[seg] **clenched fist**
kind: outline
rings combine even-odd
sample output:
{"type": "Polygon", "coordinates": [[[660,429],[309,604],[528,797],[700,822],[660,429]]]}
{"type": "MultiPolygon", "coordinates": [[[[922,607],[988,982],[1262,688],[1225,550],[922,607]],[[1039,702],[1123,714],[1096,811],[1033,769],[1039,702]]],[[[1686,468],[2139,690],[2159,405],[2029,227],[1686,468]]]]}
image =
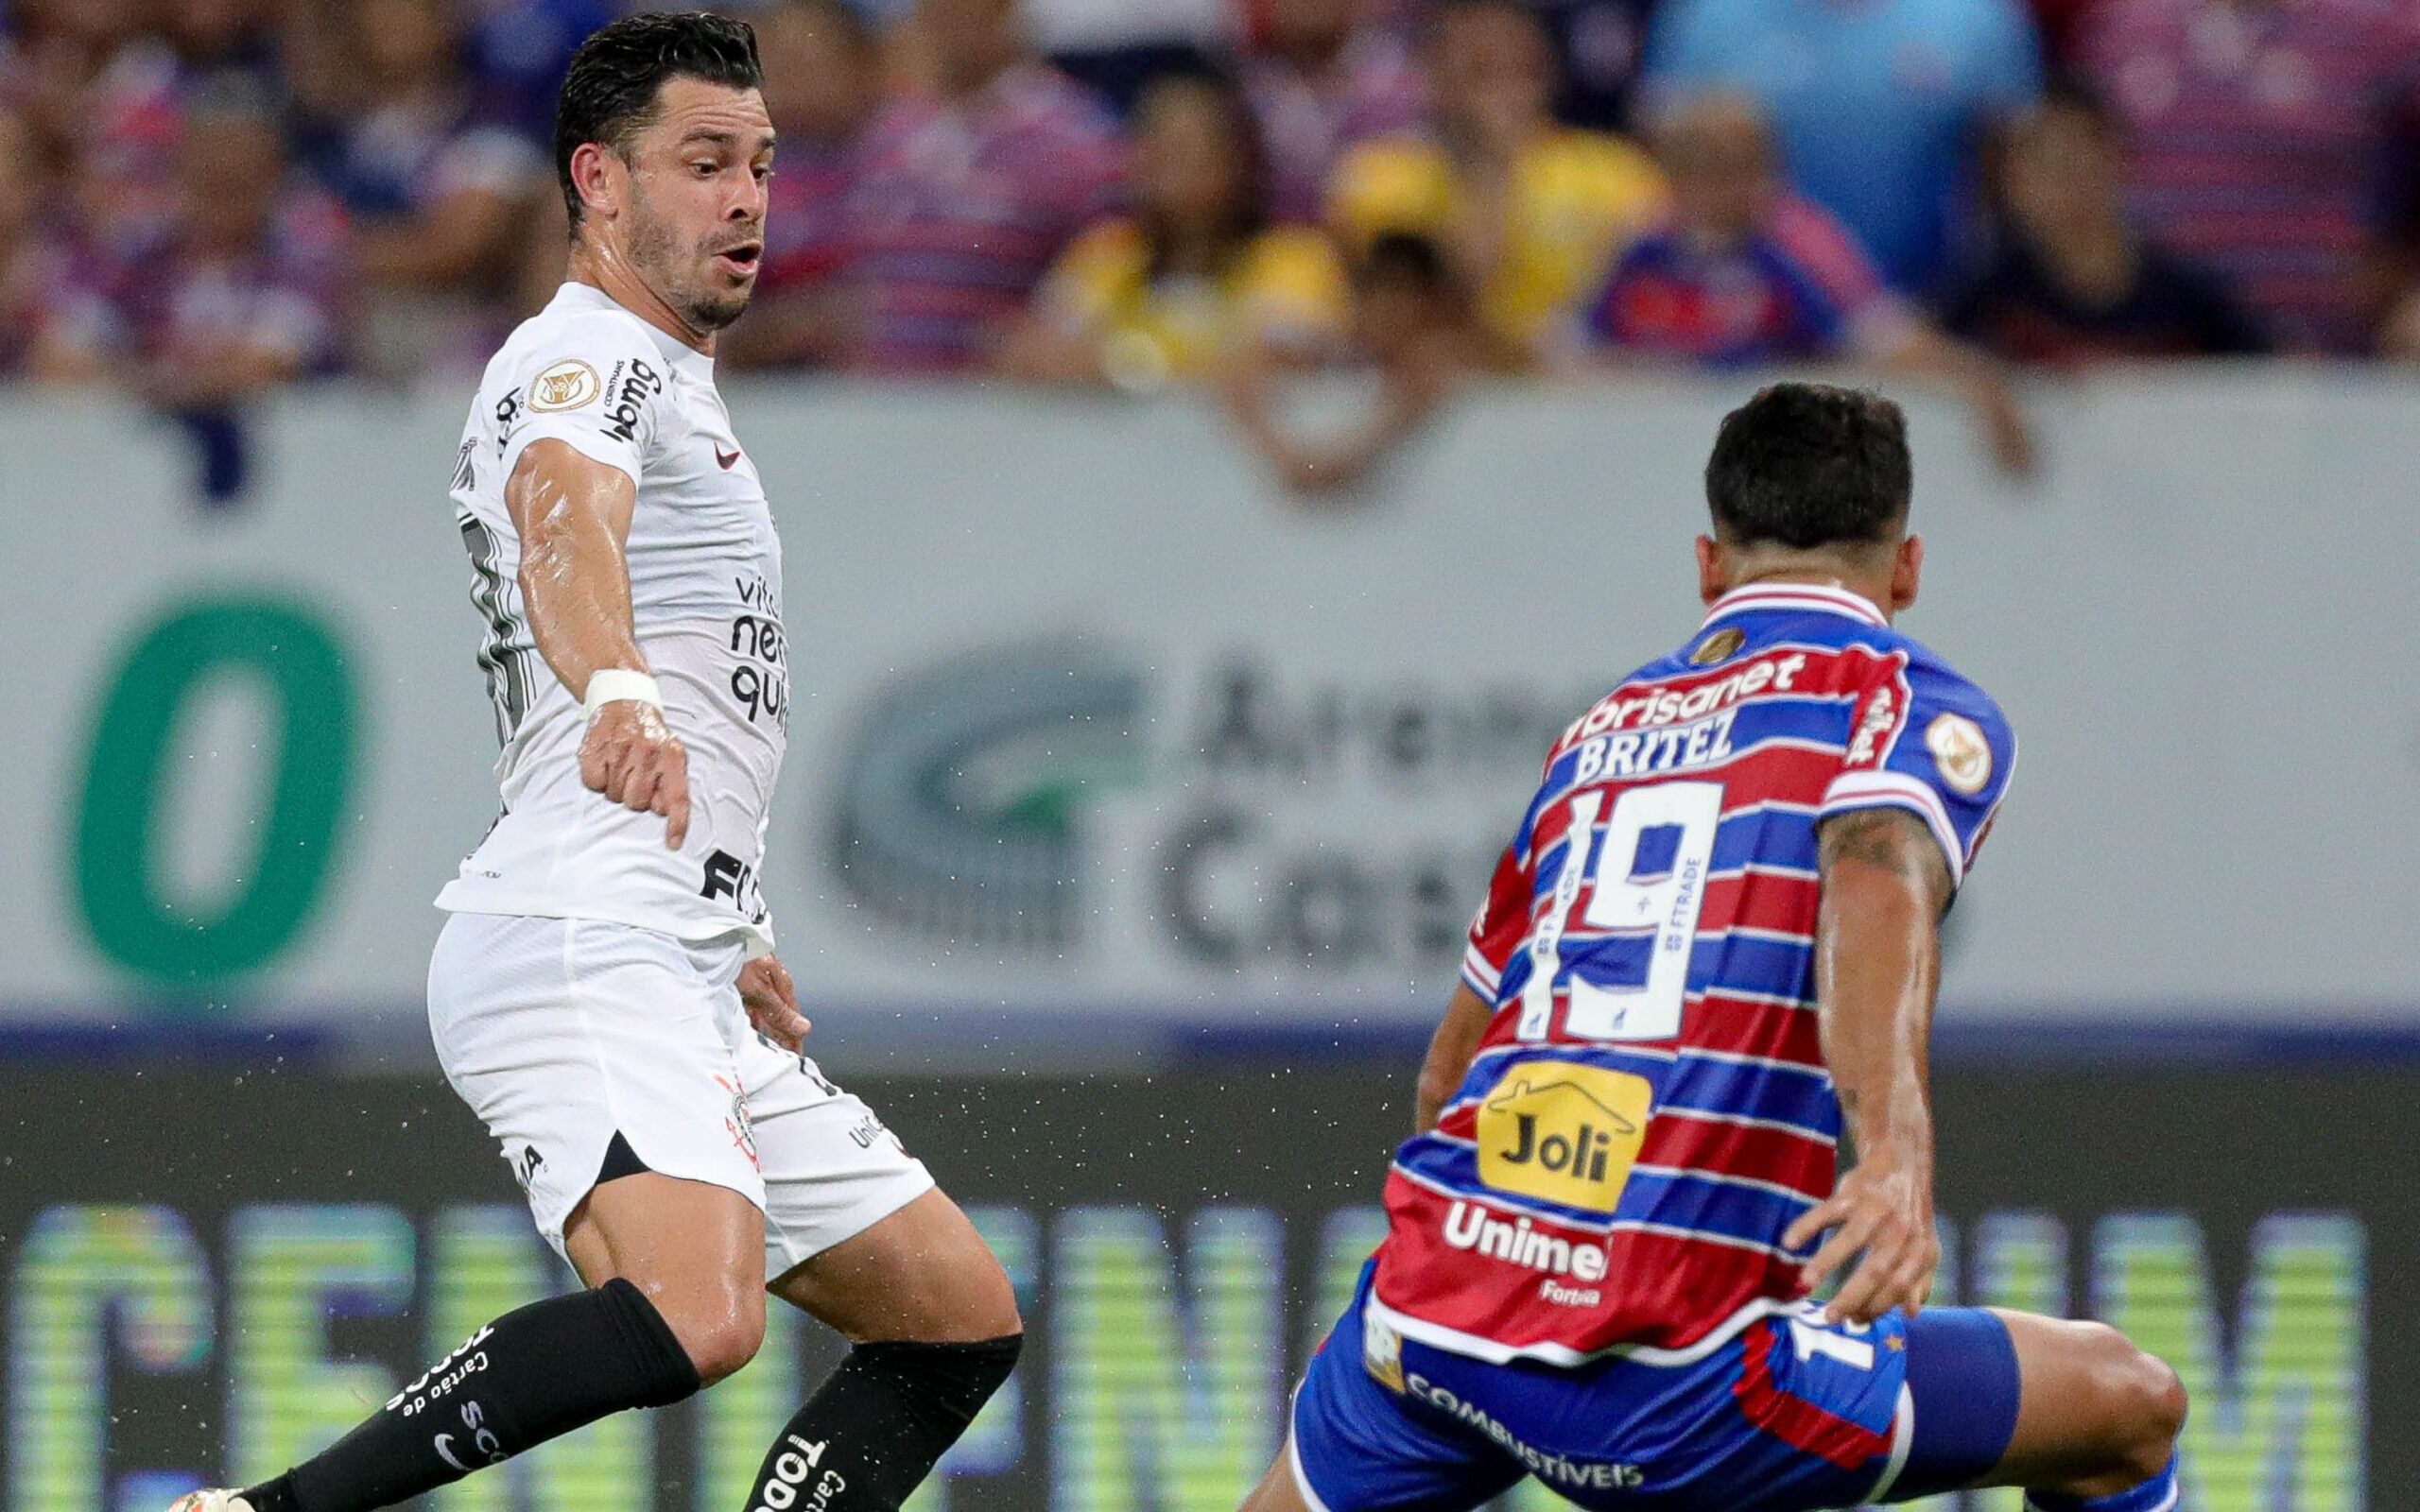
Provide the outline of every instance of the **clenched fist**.
{"type": "Polygon", "coordinates": [[[667,821],[666,844],[677,851],[685,841],[691,812],[684,747],[665,723],[660,711],[648,703],[631,698],[604,703],[588,725],[579,751],[580,777],[587,787],[633,811],[661,814],[667,821]]]}

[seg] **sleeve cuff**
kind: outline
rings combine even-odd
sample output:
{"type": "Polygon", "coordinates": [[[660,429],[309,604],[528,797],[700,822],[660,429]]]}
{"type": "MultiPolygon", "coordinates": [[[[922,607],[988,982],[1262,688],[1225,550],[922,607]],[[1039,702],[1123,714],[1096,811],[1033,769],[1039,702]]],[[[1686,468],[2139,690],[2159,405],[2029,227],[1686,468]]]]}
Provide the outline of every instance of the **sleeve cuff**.
{"type": "Polygon", "coordinates": [[[1478,996],[1491,1004],[1495,1003],[1502,973],[1474,945],[1466,951],[1460,979],[1478,996]]]}
{"type": "Polygon", "coordinates": [[[502,476],[509,479],[527,447],[540,439],[560,440],[591,460],[624,472],[637,489],[642,477],[636,448],[629,444],[607,438],[593,428],[563,417],[538,417],[526,421],[507,443],[502,459],[502,476]]]}
{"type": "Polygon", "coordinates": [[[1954,889],[1962,884],[1966,854],[1941,797],[1921,781],[1888,771],[1857,771],[1841,774],[1829,787],[1816,817],[1818,823],[1838,814],[1864,808],[1897,807],[1913,812],[1924,820],[1943,850],[1954,889]]]}

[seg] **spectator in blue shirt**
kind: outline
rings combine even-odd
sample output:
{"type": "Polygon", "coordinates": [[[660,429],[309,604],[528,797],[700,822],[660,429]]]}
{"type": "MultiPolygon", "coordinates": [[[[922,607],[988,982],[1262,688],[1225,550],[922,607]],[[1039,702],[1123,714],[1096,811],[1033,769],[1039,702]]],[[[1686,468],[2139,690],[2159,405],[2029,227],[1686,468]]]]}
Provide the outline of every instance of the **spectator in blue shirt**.
{"type": "Polygon", "coordinates": [[[1945,336],[1904,300],[1884,288],[1850,236],[1821,208],[1789,192],[1778,175],[1772,138],[1753,100],[1715,93],[1669,108],[1653,139],[1672,191],[1668,216],[1618,255],[1576,325],[1585,362],[1616,369],[1675,363],[1722,369],[1783,363],[1856,362],[1957,395],[1969,405],[1998,463],[2012,474],[2030,472],[2033,454],[2025,420],[1994,362],[1945,336]]]}
{"type": "Polygon", "coordinates": [[[1729,88],[1758,99],[1774,126],[1790,180],[1848,227],[1895,289],[1929,295],[1942,281],[1971,225],[1977,149],[1987,129],[2040,94],[2041,65],[2034,26],[2017,0],[1669,0],[1651,30],[1647,66],[1651,91],[1662,99],[1729,88]]]}

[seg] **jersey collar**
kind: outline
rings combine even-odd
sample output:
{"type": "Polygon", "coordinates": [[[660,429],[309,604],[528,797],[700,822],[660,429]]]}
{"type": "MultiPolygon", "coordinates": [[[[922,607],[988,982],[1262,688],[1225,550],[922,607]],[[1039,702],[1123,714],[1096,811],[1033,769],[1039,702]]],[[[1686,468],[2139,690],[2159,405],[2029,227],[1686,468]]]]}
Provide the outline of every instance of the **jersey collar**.
{"type": "Polygon", "coordinates": [[[1875,627],[1886,627],[1889,621],[1874,604],[1862,596],[1841,588],[1812,584],[1789,583],[1752,583],[1734,589],[1714,602],[1701,627],[1735,614],[1755,611],[1821,612],[1851,618],[1875,627]]]}
{"type": "Polygon", "coordinates": [[[576,280],[567,280],[560,288],[554,304],[572,309],[608,310],[629,315],[641,325],[667,363],[710,380],[714,369],[714,359],[666,333],[595,286],[576,280]]]}

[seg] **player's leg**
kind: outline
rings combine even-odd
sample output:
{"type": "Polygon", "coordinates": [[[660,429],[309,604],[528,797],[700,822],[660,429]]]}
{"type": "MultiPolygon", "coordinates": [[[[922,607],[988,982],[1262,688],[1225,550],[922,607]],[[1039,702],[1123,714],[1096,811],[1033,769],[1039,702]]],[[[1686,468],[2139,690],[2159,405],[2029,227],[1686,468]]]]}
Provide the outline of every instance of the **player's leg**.
{"type": "Polygon", "coordinates": [[[1314,1355],[1289,1404],[1287,1436],[1277,1460],[1243,1503],[1243,1512],[1469,1512],[1501,1496],[1523,1477],[1523,1464],[1472,1423],[1491,1424],[1497,1434],[1511,1434],[1499,1415],[1519,1405],[1517,1387],[1485,1412],[1470,1400],[1489,1393],[1494,1366],[1442,1355],[1411,1344],[1366,1316],[1375,1263],[1365,1266],[1352,1301],[1314,1355]],[[1441,1405],[1414,1405],[1415,1393],[1431,1404],[1460,1402],[1467,1418],[1451,1418],[1441,1405]],[[1456,1391],[1429,1376],[1450,1378],[1456,1391]]]}
{"type": "Polygon", "coordinates": [[[1249,1492],[1238,1512],[1321,1512],[1305,1500],[1303,1487],[1293,1467],[1296,1453],[1289,1428],[1287,1442],[1262,1480],[1249,1492]]]}
{"type": "Polygon", "coordinates": [[[639,1170],[599,1183],[577,1210],[565,1228],[565,1252],[585,1285],[600,1287],[619,1278],[645,1293],[706,1385],[733,1374],[752,1358],[764,1333],[765,1296],[761,1281],[762,1215],[749,1199],[725,1187],[639,1170]]]}
{"type": "Polygon", "coordinates": [[[768,1192],[768,1228],[763,1264],[773,1295],[825,1322],[852,1343],[852,1350],[785,1427],[767,1454],[746,1509],[779,1509],[844,1488],[847,1512],[890,1512],[917,1487],[1010,1374],[1021,1348],[1022,1329],[1011,1283],[973,1224],[863,1103],[828,1082],[810,1061],[758,1046],[741,1054],[768,1192]]]}
{"type": "Polygon", "coordinates": [[[2007,1330],[2015,1355],[2021,1392],[2014,1428],[2000,1461],[1979,1484],[2026,1487],[2031,1502],[2045,1512],[2089,1508],[2099,1512],[2164,1512],[2176,1499],[2174,1450],[2187,1413],[2187,1397],[2174,1370],[2104,1324],[2056,1319],[2013,1312],[1995,1312],[2007,1330]]]}
{"type": "Polygon", "coordinates": [[[762,1332],[760,1187],[730,1118],[737,1074],[709,1009],[710,991],[677,943],[643,931],[556,920],[458,915],[442,934],[430,976],[432,1027],[450,1079],[496,1135],[528,1192],[539,1228],[575,1262],[589,1288],[532,1303],[497,1318],[321,1454],[242,1494],[257,1512],[362,1512],[416,1496],[619,1410],[673,1403],[747,1361],[762,1332]]]}
{"type": "Polygon", "coordinates": [[[1907,1384],[1915,1431],[1909,1464],[1891,1499],[1904,1500],[1963,1486],[2020,1486],[2040,1512],[2165,1512],[2176,1500],[2174,1449],[2187,1407],[2175,1372],[2105,1325],[1995,1310],[1927,1309],[1907,1331],[1907,1384]]]}

